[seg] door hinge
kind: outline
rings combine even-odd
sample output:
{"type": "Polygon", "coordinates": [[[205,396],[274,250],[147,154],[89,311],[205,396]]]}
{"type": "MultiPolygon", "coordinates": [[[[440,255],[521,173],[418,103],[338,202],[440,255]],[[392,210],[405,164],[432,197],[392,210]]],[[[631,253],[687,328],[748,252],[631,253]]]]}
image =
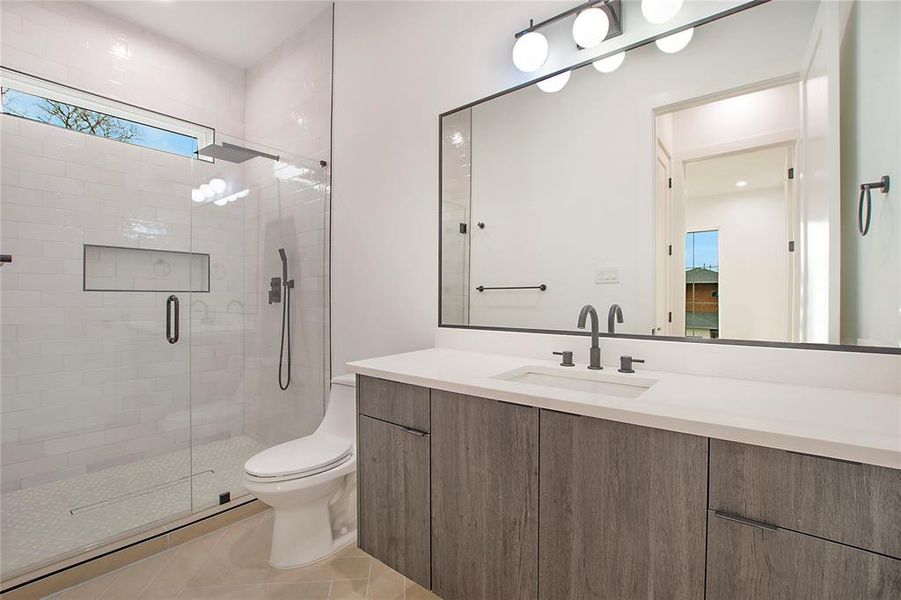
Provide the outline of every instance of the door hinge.
{"type": "Polygon", "coordinates": [[[672,188],[672,177],[668,178],[668,188],[672,188]]]}
{"type": "Polygon", "coordinates": [[[790,180],[794,179],[794,176],[795,172],[794,168],[789,168],[788,171],[788,179],[790,180]]]}
{"type": "Polygon", "coordinates": [[[671,323],[672,323],[672,312],[669,312],[668,315],[668,322],[671,323]]]}
{"type": "Polygon", "coordinates": [[[672,244],[668,245],[668,255],[671,256],[672,256],[672,244]]]}
{"type": "Polygon", "coordinates": [[[788,251],[790,252],[794,252],[795,250],[795,241],[789,241],[788,244],[788,251]]]}
{"type": "Polygon", "coordinates": [[[467,225],[468,224],[460,222],[462,223],[459,223],[459,233],[462,234],[466,234],[467,232],[467,225]]]}

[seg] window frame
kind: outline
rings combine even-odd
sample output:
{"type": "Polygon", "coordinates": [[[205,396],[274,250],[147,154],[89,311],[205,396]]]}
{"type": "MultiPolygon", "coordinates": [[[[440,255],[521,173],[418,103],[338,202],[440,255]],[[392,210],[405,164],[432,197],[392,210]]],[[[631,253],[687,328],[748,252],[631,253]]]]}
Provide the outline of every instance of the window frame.
{"type": "MultiPolygon", "coordinates": [[[[5,67],[0,67],[0,85],[5,88],[31,95],[67,104],[167,132],[178,134],[196,139],[198,150],[213,143],[215,139],[215,129],[140,107],[34,76],[5,67]]],[[[176,153],[160,148],[117,140],[103,136],[96,136],[170,154],[211,162],[214,159],[196,153],[192,156],[176,153]]],[[[27,117],[18,117],[37,122],[41,122],[27,117]]],[[[56,125],[48,123],[51,127],[56,125]]]]}

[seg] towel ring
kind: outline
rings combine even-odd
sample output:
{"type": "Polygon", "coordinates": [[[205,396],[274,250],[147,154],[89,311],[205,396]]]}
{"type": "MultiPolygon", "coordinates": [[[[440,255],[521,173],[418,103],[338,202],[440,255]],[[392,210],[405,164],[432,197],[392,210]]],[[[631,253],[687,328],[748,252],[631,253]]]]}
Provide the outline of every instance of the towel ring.
{"type": "Polygon", "coordinates": [[[866,236],[869,230],[871,221],[871,209],[871,189],[880,189],[884,195],[888,193],[890,185],[890,179],[888,175],[884,175],[879,182],[867,183],[861,184],[858,205],[858,229],[861,236],[866,236]],[[864,219],[864,201],[866,201],[866,210],[864,219]]]}

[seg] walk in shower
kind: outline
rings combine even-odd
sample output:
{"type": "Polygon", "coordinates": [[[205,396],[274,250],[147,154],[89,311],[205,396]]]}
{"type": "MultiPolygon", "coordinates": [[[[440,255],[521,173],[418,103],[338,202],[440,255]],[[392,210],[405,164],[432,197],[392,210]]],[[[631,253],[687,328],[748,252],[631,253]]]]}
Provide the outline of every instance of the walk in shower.
{"type": "MultiPolygon", "coordinates": [[[[4,582],[139,532],[242,499],[243,462],[262,449],[313,432],[323,416],[328,384],[328,238],[329,173],[326,161],[302,156],[293,142],[281,148],[221,132],[186,120],[182,132],[179,118],[123,103],[128,115],[102,130],[85,130],[106,98],[21,71],[3,68],[4,111],[0,119],[2,181],[0,253],[12,256],[0,269],[2,339],[0,417],[2,472],[0,565],[4,582]],[[80,127],[28,114],[42,84],[54,106],[90,108],[80,127]],[[282,276],[282,248],[294,283],[290,306],[269,302],[270,279],[282,276]],[[279,379],[283,317],[290,323],[291,386],[283,391],[279,379]],[[140,131],[142,143],[108,133],[133,122],[135,127],[153,123],[154,131],[140,131]]],[[[280,142],[278,134],[260,134],[263,140],[280,142]]]]}

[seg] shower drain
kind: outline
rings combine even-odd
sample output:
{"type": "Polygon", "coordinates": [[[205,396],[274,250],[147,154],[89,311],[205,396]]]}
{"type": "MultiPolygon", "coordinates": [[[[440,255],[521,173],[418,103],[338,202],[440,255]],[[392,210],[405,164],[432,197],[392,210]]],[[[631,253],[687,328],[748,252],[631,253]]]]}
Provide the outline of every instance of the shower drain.
{"type": "Polygon", "coordinates": [[[175,486],[199,476],[203,475],[214,474],[215,470],[209,469],[197,473],[168,481],[136,491],[70,509],[70,515],[74,516],[118,503],[175,486]]]}

